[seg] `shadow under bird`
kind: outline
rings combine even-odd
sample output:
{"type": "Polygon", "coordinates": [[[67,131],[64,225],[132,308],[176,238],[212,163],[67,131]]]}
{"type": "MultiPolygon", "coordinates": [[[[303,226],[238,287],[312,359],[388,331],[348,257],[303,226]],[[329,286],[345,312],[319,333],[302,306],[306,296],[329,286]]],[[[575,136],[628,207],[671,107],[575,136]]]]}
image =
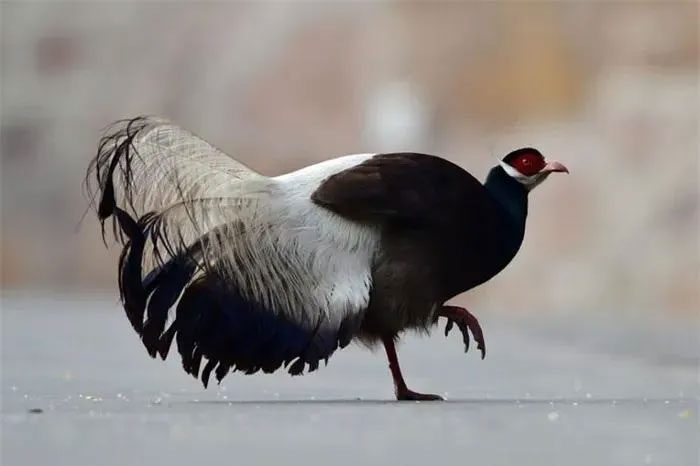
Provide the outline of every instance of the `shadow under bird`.
{"type": "Polygon", "coordinates": [[[414,153],[363,154],[343,156],[272,178],[255,172],[193,134],[164,120],[141,117],[116,123],[100,143],[98,153],[90,165],[86,179],[104,232],[109,225],[123,248],[118,267],[119,289],[126,315],[151,356],[165,359],[175,339],[184,370],[207,385],[212,372],[219,381],[231,371],[272,373],[284,366],[292,376],[315,370],[337,350],[356,340],[369,345],[384,344],[398,400],[436,400],[439,396],[410,391],[402,377],[394,344],[401,332],[409,329],[428,330],[442,317],[446,319],[445,335],[456,325],[468,350],[470,331],[483,358],[486,350],[482,330],[477,320],[467,309],[443,304],[451,298],[491,279],[515,257],[524,237],[529,191],[554,172],[569,172],[560,162],[547,162],[536,149],[525,148],[509,153],[491,170],[483,184],[459,166],[436,156],[414,153]]]}

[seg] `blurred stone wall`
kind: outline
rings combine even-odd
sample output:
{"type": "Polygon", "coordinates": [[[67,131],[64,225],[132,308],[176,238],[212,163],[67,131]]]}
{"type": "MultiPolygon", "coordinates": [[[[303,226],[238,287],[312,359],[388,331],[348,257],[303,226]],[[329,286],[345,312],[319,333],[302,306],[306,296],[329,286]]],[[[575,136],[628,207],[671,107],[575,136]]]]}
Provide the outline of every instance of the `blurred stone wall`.
{"type": "Polygon", "coordinates": [[[250,166],[266,174],[277,174],[344,153],[410,150],[438,154],[457,162],[481,178],[500,154],[529,144],[570,167],[572,175],[552,177],[532,195],[530,219],[524,247],[515,262],[491,283],[469,294],[463,301],[481,309],[638,312],[642,310],[692,314],[698,311],[698,5],[691,3],[592,2],[358,3],[273,3],[30,2],[2,4],[1,225],[2,288],[114,290],[116,250],[104,251],[93,214],[77,227],[88,202],[81,193],[82,177],[104,126],[117,119],[142,114],[163,115],[191,129],[250,166]]]}

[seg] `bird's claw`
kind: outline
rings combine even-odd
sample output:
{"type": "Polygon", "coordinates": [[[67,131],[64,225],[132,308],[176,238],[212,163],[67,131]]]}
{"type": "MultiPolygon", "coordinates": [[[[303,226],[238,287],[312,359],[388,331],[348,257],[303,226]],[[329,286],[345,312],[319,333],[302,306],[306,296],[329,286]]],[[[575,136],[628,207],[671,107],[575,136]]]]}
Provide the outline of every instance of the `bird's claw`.
{"type": "Polygon", "coordinates": [[[456,323],[459,329],[462,334],[463,340],[465,347],[465,353],[469,351],[470,339],[469,335],[468,326],[462,322],[456,322],[451,318],[448,317],[444,332],[445,336],[447,337],[456,323]]]}
{"type": "Polygon", "coordinates": [[[469,349],[470,341],[468,326],[462,322],[461,322],[457,324],[462,334],[465,347],[465,353],[467,353],[469,349]]]}
{"type": "Polygon", "coordinates": [[[444,332],[447,337],[455,324],[456,324],[462,334],[463,340],[465,347],[465,353],[468,351],[470,343],[469,334],[470,330],[477,343],[477,348],[481,353],[481,359],[485,358],[486,351],[483,331],[477,319],[466,309],[452,306],[446,306],[442,315],[446,317],[447,321],[444,332]]]}
{"type": "Polygon", "coordinates": [[[453,319],[447,318],[447,321],[444,332],[446,338],[448,336],[453,327],[454,323],[453,319]]]}

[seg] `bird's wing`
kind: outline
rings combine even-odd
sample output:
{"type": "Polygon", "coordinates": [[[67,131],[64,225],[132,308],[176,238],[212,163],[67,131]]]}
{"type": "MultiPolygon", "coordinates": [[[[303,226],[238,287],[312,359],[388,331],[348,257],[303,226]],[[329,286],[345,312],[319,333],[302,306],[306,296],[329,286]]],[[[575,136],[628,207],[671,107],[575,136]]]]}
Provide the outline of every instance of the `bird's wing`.
{"type": "Polygon", "coordinates": [[[338,214],[356,221],[382,224],[388,222],[394,225],[448,227],[471,216],[477,218],[487,215],[493,202],[480,182],[460,167],[444,159],[426,154],[406,153],[379,154],[355,166],[328,177],[311,196],[314,202],[338,214]]]}
{"type": "Polygon", "coordinates": [[[307,364],[312,371],[339,346],[347,344],[358,326],[369,299],[371,256],[376,245],[376,235],[370,229],[331,214],[315,205],[295,180],[269,178],[254,172],[191,133],[164,121],[142,118],[125,122],[104,139],[87,175],[98,182],[97,212],[102,222],[112,217],[115,234],[124,246],[119,267],[120,290],[126,313],[151,355],[165,357],[175,336],[185,369],[197,377],[202,357],[208,359],[201,378],[206,383],[213,369],[220,380],[231,368],[251,372],[261,369],[270,372],[287,363],[292,374],[301,373],[307,364]],[[175,319],[169,319],[169,308],[176,308],[175,319]]]}
{"type": "Polygon", "coordinates": [[[440,303],[489,279],[507,263],[513,228],[509,215],[487,188],[469,173],[451,162],[431,155],[410,153],[395,153],[378,155],[328,177],[311,196],[315,203],[343,217],[358,223],[377,226],[382,231],[382,247],[373,264],[373,305],[381,306],[377,297],[384,293],[392,302],[399,298],[407,300],[399,307],[400,313],[414,305],[416,309],[430,306],[430,301],[440,303]]]}

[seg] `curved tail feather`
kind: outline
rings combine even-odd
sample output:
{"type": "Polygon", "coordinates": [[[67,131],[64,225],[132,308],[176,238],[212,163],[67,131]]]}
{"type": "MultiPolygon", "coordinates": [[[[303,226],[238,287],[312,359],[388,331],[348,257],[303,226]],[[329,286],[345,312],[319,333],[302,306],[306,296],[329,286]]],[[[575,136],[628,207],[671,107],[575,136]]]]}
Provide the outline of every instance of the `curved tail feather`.
{"type": "MultiPolygon", "coordinates": [[[[249,374],[259,371],[273,372],[283,366],[293,375],[314,370],[338,348],[347,345],[361,323],[362,313],[348,312],[331,326],[326,315],[311,300],[299,298],[315,280],[302,280],[308,260],[300,260],[299,270],[290,268],[295,262],[278,251],[279,239],[270,240],[268,179],[252,171],[190,133],[160,120],[140,117],[119,123],[114,131],[101,140],[97,155],[89,166],[86,182],[89,192],[96,181],[96,188],[92,197],[105,239],[105,223],[111,218],[114,237],[123,247],[119,263],[119,289],[126,315],[152,357],[166,358],[172,343],[176,341],[184,369],[207,385],[212,372],[219,381],[233,369],[249,374]],[[265,249],[260,245],[264,237],[273,245],[265,249]],[[264,273],[254,268],[267,264],[264,273]],[[200,373],[203,358],[207,362],[200,373]]],[[[291,259],[299,253],[292,249],[291,259]]]]}

